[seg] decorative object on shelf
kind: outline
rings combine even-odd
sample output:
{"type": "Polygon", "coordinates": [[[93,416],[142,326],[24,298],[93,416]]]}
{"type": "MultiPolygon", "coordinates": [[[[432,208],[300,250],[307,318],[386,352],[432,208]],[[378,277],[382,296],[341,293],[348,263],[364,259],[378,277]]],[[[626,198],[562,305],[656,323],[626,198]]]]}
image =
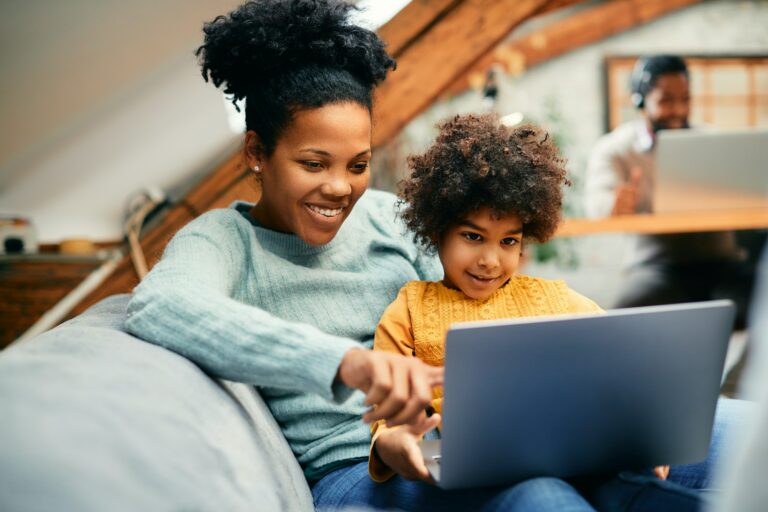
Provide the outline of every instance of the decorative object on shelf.
{"type": "Polygon", "coordinates": [[[155,215],[170,204],[166,195],[163,191],[156,188],[147,188],[132,196],[128,202],[124,225],[124,231],[130,247],[130,253],[139,281],[148,273],[148,267],[144,253],[139,240],[142,227],[155,215]]]}
{"type": "Polygon", "coordinates": [[[21,217],[9,216],[0,216],[0,254],[6,255],[19,254],[33,254],[38,252],[38,246],[37,235],[33,225],[29,219],[21,217]]]}
{"type": "Polygon", "coordinates": [[[88,239],[76,238],[78,239],[70,239],[62,240],[59,245],[59,252],[63,255],[67,255],[88,256],[97,254],[98,249],[93,241],[88,239]]]}

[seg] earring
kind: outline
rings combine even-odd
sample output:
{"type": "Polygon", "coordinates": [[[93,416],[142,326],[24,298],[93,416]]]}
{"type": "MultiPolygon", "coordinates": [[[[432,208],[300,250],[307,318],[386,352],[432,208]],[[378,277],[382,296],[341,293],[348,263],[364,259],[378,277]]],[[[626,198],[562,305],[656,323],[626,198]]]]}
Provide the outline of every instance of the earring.
{"type": "Polygon", "coordinates": [[[261,172],[260,166],[259,165],[255,165],[253,168],[253,171],[258,174],[259,173],[261,172]]]}

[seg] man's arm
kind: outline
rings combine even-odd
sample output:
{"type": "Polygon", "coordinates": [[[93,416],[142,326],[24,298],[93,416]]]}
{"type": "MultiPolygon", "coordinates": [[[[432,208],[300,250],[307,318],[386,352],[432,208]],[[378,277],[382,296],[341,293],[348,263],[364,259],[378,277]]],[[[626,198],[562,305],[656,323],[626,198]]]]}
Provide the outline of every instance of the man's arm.
{"type": "Polygon", "coordinates": [[[642,170],[638,169],[627,170],[620,157],[609,145],[606,139],[601,139],[595,147],[588,161],[585,177],[584,202],[586,216],[592,218],[601,218],[613,215],[634,213],[637,205],[639,184],[642,177],[642,170]]]}

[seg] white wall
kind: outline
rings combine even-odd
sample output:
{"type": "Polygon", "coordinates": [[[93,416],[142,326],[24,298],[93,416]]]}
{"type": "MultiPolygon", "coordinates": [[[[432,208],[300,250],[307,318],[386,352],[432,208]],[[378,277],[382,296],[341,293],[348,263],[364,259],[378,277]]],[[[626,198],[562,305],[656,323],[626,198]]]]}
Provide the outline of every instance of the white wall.
{"type": "Polygon", "coordinates": [[[22,170],[0,192],[0,212],[20,214],[32,218],[42,241],[50,242],[81,237],[97,240],[114,240],[120,238],[124,209],[128,196],[138,190],[150,186],[168,190],[201,170],[211,170],[214,162],[228,156],[241,136],[229,129],[221,94],[198,78],[193,58],[185,56],[131,94],[124,96],[118,105],[97,113],[90,119],[57,140],[46,150],[26,160],[22,170]]]}

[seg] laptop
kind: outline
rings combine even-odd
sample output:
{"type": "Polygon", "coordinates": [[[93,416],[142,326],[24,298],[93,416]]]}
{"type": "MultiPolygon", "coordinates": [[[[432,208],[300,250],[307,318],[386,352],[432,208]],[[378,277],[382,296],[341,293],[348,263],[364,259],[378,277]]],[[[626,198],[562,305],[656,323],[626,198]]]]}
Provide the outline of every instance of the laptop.
{"type": "Polygon", "coordinates": [[[760,194],[768,197],[768,128],[745,128],[726,130],[704,129],[691,129],[661,130],[657,136],[655,158],[658,179],[693,183],[712,186],[722,189],[752,194],[760,194]]]}
{"type": "Polygon", "coordinates": [[[450,489],[508,484],[535,476],[570,477],[701,461],[707,455],[728,343],[735,312],[734,303],[726,300],[612,310],[600,315],[575,315],[454,324],[447,334],[444,395],[441,439],[423,441],[421,447],[428,468],[439,488],[450,489]]]}

